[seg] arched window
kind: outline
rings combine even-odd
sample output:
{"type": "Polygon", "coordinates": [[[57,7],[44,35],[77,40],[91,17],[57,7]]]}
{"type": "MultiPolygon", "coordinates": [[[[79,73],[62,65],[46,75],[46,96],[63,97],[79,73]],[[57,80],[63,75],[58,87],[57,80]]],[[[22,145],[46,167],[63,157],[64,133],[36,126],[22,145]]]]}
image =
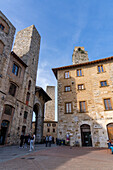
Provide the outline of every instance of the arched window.
{"type": "Polygon", "coordinates": [[[107,128],[109,140],[113,140],[113,123],[111,123],[107,125],[107,128]]]}
{"type": "Polygon", "coordinates": [[[15,84],[11,83],[10,85],[9,92],[10,95],[15,96],[16,91],[16,87],[17,88],[15,84]]]}
{"type": "Polygon", "coordinates": [[[26,104],[27,106],[29,101],[30,95],[30,94],[31,93],[27,92],[26,100],[26,104]]]}
{"type": "Polygon", "coordinates": [[[28,90],[30,90],[31,86],[31,80],[29,80],[28,86],[28,90]]]}
{"type": "Polygon", "coordinates": [[[10,105],[5,105],[4,114],[11,115],[13,110],[13,107],[10,105]]]}
{"type": "Polygon", "coordinates": [[[4,47],[4,43],[0,40],[0,54],[4,53],[3,52],[4,47]]]}

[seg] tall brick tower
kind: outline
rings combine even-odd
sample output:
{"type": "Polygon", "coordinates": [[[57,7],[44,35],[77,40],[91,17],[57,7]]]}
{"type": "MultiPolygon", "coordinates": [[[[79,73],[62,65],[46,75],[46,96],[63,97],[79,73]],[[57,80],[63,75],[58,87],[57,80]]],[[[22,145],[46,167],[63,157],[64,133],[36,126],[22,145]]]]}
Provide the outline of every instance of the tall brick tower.
{"type": "Polygon", "coordinates": [[[47,94],[49,95],[52,100],[47,102],[46,104],[45,115],[45,121],[51,121],[49,120],[54,121],[55,119],[55,86],[47,86],[46,89],[47,94]]]}
{"type": "Polygon", "coordinates": [[[72,59],[73,64],[77,64],[87,62],[89,61],[88,56],[87,50],[86,52],[84,48],[85,47],[75,47],[73,52],[72,59]]]}

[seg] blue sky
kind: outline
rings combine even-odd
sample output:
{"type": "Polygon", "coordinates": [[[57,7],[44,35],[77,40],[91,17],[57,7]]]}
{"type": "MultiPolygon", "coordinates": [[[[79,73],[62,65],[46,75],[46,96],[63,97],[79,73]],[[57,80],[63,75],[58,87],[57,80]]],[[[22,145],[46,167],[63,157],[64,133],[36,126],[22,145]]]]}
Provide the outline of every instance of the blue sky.
{"type": "Polygon", "coordinates": [[[46,85],[56,85],[56,80],[51,70],[51,68],[67,65],[72,65],[72,56],[73,50],[75,46],[84,46],[86,51],[88,51],[89,60],[94,60],[96,59],[108,57],[113,55],[113,0],[4,0],[0,2],[1,10],[12,23],[16,27],[16,31],[23,29],[33,24],[35,25],[41,36],[41,43],[39,61],[37,79],[37,84],[45,89],[46,85]]]}

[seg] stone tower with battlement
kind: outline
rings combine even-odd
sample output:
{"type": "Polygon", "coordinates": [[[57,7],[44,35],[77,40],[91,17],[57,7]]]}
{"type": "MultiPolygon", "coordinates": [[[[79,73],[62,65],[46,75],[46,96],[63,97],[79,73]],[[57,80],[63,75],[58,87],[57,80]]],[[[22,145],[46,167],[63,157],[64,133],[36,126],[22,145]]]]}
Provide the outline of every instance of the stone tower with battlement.
{"type": "Polygon", "coordinates": [[[88,56],[87,50],[86,52],[84,48],[85,47],[75,47],[73,52],[72,59],[73,64],[77,64],[87,62],[89,61],[88,56]]]}
{"type": "Polygon", "coordinates": [[[52,100],[47,102],[46,104],[45,115],[45,119],[43,120],[48,121],[55,121],[55,86],[47,86],[46,89],[47,94],[49,95],[52,100]]]}

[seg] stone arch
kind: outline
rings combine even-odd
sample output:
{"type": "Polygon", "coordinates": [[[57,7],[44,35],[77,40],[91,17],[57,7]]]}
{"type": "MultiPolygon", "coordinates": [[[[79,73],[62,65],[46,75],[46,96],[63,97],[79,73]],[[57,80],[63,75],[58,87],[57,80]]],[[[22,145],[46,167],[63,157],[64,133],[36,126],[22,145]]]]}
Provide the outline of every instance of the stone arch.
{"type": "Polygon", "coordinates": [[[82,146],[92,146],[92,141],[91,134],[90,125],[86,124],[82,124],[80,127],[81,133],[81,138],[82,146]]]}
{"type": "Polygon", "coordinates": [[[9,127],[10,121],[3,119],[5,120],[2,120],[0,134],[0,144],[3,144],[1,145],[5,144],[6,140],[9,127]]]}

